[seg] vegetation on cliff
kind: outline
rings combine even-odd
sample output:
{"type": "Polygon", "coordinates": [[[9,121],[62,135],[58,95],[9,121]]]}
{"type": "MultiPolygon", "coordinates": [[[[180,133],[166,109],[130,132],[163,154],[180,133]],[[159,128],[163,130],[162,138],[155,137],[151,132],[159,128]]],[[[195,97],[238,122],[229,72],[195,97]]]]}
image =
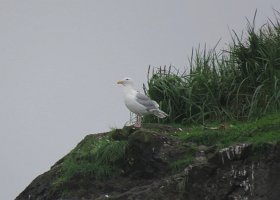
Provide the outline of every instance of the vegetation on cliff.
{"type": "Polygon", "coordinates": [[[161,168],[166,168],[166,172],[173,173],[178,172],[194,162],[195,155],[201,146],[205,146],[205,148],[211,148],[214,153],[225,147],[245,143],[252,146],[252,150],[257,153],[265,152],[275,144],[280,141],[280,114],[272,114],[252,122],[238,122],[220,125],[212,124],[207,127],[203,126],[192,126],[194,127],[184,126],[174,128],[167,126],[146,124],[146,127],[137,131],[131,128],[117,129],[107,133],[96,135],[89,135],[80,143],[69,154],[55,165],[60,169],[57,177],[52,183],[52,190],[56,192],[60,191],[62,195],[67,195],[70,191],[85,187],[85,184],[91,184],[97,181],[105,181],[119,177],[123,177],[130,176],[138,170],[144,172],[142,175],[135,175],[140,177],[153,176],[149,173],[160,173],[150,168],[147,160],[152,153],[147,149],[154,149],[154,151],[162,145],[162,138],[168,138],[177,142],[172,151],[176,152],[176,156],[168,158],[166,165],[161,168]],[[89,180],[85,182],[80,180],[89,180]]]}

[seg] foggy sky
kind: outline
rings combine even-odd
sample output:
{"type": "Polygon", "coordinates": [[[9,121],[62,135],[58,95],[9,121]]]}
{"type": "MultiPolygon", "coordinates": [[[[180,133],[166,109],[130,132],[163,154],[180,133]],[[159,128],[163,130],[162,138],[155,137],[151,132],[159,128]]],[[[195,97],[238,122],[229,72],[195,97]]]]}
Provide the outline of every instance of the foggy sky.
{"type": "Polygon", "coordinates": [[[208,47],[213,47],[221,37],[220,48],[224,48],[230,41],[230,30],[234,28],[239,34],[246,26],[246,17],[251,20],[257,7],[257,27],[266,22],[268,17],[274,20],[272,8],[280,10],[280,0],[213,0],[209,1],[195,0],[109,0],[100,1],[91,0],[0,0],[0,160],[0,199],[6,200],[13,199],[38,175],[46,171],[60,158],[70,151],[81,140],[88,134],[107,131],[111,128],[121,128],[129,117],[129,113],[124,105],[122,97],[122,89],[116,85],[116,81],[128,76],[133,78],[138,89],[147,81],[146,75],[148,66],[172,65],[182,69],[188,68],[188,58],[193,47],[206,43],[208,47]]]}

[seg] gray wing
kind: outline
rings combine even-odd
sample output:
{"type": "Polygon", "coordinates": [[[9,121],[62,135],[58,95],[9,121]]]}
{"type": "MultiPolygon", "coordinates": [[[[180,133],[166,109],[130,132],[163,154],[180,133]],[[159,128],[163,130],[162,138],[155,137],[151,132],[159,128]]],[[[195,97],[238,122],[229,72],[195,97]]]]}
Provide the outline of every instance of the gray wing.
{"type": "Polygon", "coordinates": [[[147,96],[138,92],[137,91],[136,100],[136,101],[147,108],[147,110],[151,110],[158,109],[159,106],[158,105],[155,101],[152,100],[147,96]]]}

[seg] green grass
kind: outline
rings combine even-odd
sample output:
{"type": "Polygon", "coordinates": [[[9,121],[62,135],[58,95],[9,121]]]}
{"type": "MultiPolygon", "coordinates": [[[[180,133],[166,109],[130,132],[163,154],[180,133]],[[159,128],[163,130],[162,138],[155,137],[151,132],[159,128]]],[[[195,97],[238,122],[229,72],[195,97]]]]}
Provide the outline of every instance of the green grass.
{"type": "Polygon", "coordinates": [[[121,164],[124,158],[126,148],[127,144],[127,141],[121,141],[113,140],[108,136],[100,138],[99,139],[91,135],[86,137],[83,141],[66,156],[62,164],[61,175],[53,185],[58,186],[67,182],[76,177],[85,177],[93,179],[102,180],[113,177],[122,173],[121,164]]]}
{"type": "Polygon", "coordinates": [[[191,55],[188,74],[185,72],[181,73],[173,67],[161,67],[148,71],[148,89],[145,90],[150,97],[159,103],[161,109],[168,113],[169,117],[162,120],[152,116],[145,117],[144,121],[152,122],[188,124],[196,123],[203,124],[213,120],[222,122],[228,120],[247,120],[256,119],[264,115],[273,111],[280,111],[280,24],[277,18],[275,23],[271,21],[263,26],[258,30],[255,29],[255,16],[253,22],[248,24],[246,37],[240,37],[234,32],[232,39],[232,43],[223,51],[201,49],[200,47],[195,51],[191,55]]]}
{"type": "Polygon", "coordinates": [[[183,141],[187,142],[191,142],[195,143],[199,145],[205,145],[210,146],[214,145],[219,148],[223,148],[237,143],[247,143],[252,144],[254,148],[259,148],[257,147],[262,145],[270,143],[272,144],[280,141],[280,113],[275,114],[271,114],[264,117],[258,120],[253,121],[249,122],[236,122],[232,124],[226,129],[209,130],[202,127],[196,127],[192,128],[188,131],[184,131],[180,133],[177,137],[183,141]]]}

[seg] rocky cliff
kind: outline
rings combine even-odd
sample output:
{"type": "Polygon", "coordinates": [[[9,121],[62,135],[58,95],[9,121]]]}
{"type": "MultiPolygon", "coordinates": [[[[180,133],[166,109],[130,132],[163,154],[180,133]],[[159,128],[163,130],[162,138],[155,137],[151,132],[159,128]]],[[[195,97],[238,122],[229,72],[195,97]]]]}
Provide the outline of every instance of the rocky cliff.
{"type": "MultiPolygon", "coordinates": [[[[273,135],[280,135],[280,127],[277,119],[268,129],[258,128],[247,137],[251,139],[243,142],[236,142],[226,147],[222,147],[208,141],[204,143],[189,136],[191,131],[164,125],[148,125],[140,129],[134,129],[130,127],[114,130],[108,133],[88,135],[84,140],[80,142],[74,150],[60,160],[45,173],[38,176],[15,200],[76,200],[80,199],[89,200],[113,199],[123,200],[127,199],[136,200],[146,199],[163,200],[177,199],[200,200],[278,200],[280,196],[280,143],[272,137],[272,142],[265,141],[256,146],[251,140],[254,134],[264,134],[268,132],[273,135]],[[181,137],[183,133],[187,137],[181,137]]],[[[229,134],[237,134],[233,132],[227,132],[227,130],[213,130],[221,137],[225,137],[229,134]]]]}

